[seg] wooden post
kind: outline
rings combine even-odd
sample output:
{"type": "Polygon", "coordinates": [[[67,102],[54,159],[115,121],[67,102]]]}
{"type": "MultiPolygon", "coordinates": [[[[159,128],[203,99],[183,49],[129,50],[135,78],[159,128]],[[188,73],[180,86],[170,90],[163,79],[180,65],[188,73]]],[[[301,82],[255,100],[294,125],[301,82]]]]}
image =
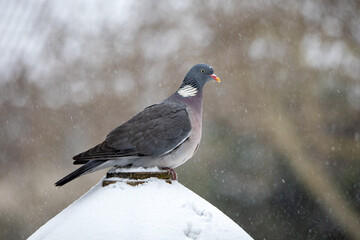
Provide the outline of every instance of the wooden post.
{"type": "Polygon", "coordinates": [[[155,171],[153,172],[149,171],[145,172],[141,171],[137,172],[126,172],[126,170],[119,168],[113,168],[108,171],[105,179],[103,180],[102,185],[104,187],[117,182],[124,182],[128,184],[129,185],[134,186],[145,183],[146,182],[151,178],[156,178],[166,180],[164,181],[170,184],[171,184],[172,180],[171,179],[172,176],[170,172],[166,171],[155,171]]]}

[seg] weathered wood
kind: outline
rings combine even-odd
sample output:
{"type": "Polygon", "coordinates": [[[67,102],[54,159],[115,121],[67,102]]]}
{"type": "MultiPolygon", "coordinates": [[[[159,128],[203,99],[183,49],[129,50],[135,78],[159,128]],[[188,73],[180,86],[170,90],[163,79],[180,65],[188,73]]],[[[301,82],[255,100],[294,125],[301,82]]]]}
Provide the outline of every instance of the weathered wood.
{"type": "MultiPolygon", "coordinates": [[[[102,183],[103,188],[104,187],[109,185],[114,184],[118,182],[124,182],[128,184],[128,185],[135,186],[136,186],[144,183],[148,181],[144,181],[140,180],[133,181],[125,179],[121,179],[115,180],[104,179],[102,183]]],[[[165,180],[165,182],[170,184],[173,182],[170,180],[165,180]]]]}
{"type": "Polygon", "coordinates": [[[170,173],[166,171],[167,172],[108,172],[107,174],[107,178],[112,178],[116,177],[118,178],[137,179],[135,180],[141,179],[145,179],[153,177],[161,179],[171,179],[171,175],[170,173]]]}
{"type": "Polygon", "coordinates": [[[146,172],[130,172],[116,171],[116,168],[112,168],[107,172],[106,179],[103,180],[102,185],[104,187],[117,182],[124,182],[132,186],[136,186],[144,183],[148,181],[146,179],[152,178],[156,178],[166,180],[164,181],[170,184],[171,184],[171,180],[172,176],[170,172],[166,171],[146,172]]]}

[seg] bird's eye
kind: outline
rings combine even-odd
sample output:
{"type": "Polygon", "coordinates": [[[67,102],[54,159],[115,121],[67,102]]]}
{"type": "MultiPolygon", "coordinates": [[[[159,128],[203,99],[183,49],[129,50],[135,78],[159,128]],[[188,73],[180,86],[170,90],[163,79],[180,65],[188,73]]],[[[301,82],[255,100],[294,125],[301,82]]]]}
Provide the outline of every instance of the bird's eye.
{"type": "Polygon", "coordinates": [[[205,73],[205,70],[203,69],[201,69],[201,73],[205,73]]]}

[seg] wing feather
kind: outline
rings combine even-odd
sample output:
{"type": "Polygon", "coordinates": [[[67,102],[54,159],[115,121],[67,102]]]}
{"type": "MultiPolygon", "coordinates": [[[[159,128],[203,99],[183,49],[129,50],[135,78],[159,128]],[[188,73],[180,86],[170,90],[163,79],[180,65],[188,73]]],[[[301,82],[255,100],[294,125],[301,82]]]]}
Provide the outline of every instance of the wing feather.
{"type": "Polygon", "coordinates": [[[163,103],[153,105],[145,109],[127,122],[116,128],[108,134],[104,142],[84,152],[77,155],[72,159],[76,160],[73,164],[83,164],[90,160],[106,160],[114,158],[134,156],[151,156],[156,157],[170,152],[186,140],[191,135],[191,125],[185,104],[170,102],[161,102],[163,103]]]}

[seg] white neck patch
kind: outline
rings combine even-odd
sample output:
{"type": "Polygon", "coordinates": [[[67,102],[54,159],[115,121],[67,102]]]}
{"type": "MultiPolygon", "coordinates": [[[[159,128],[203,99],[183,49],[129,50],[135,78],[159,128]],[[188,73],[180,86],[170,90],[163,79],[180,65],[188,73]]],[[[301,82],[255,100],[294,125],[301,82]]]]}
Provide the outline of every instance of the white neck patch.
{"type": "Polygon", "coordinates": [[[196,96],[196,94],[198,91],[196,88],[190,85],[185,85],[185,86],[181,88],[177,91],[179,95],[180,94],[183,97],[187,97],[196,96]]]}

